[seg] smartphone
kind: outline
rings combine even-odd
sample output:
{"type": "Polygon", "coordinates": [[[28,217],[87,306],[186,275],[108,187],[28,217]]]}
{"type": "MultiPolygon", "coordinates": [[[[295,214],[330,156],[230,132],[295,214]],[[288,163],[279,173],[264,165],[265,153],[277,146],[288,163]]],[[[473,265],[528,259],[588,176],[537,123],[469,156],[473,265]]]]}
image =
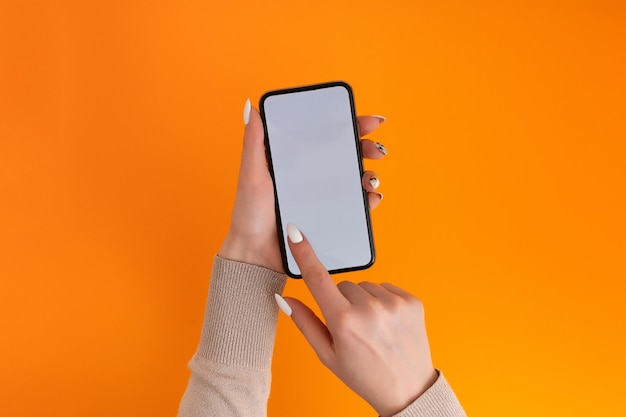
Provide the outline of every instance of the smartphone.
{"type": "Polygon", "coordinates": [[[285,270],[291,278],[301,278],[301,273],[289,249],[286,228],[287,224],[292,223],[305,233],[322,263],[331,274],[368,268],[374,263],[375,255],[367,195],[362,185],[363,168],[359,132],[355,111],[352,88],[346,83],[340,81],[267,92],[260,100],[260,107],[265,133],[265,143],[269,170],[274,184],[277,230],[285,270]]]}

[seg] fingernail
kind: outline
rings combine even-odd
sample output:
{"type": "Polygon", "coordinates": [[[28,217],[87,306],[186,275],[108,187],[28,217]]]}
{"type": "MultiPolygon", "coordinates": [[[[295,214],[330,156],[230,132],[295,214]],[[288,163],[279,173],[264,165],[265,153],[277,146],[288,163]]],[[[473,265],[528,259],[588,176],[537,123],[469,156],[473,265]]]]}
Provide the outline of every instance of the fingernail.
{"type": "Polygon", "coordinates": [[[301,233],[296,226],[291,223],[287,225],[287,232],[289,239],[292,243],[298,243],[302,242],[303,238],[303,237],[301,233]]]}
{"type": "Polygon", "coordinates": [[[247,99],[247,100],[244,107],[243,116],[243,120],[245,125],[247,126],[249,122],[251,109],[251,104],[250,99],[247,99]]]}
{"type": "Polygon", "coordinates": [[[369,181],[372,187],[375,189],[379,187],[380,183],[379,179],[375,177],[371,177],[369,181]]]}
{"type": "Polygon", "coordinates": [[[385,146],[378,142],[375,142],[375,145],[378,150],[384,155],[387,155],[387,148],[386,150],[385,146]]]}
{"type": "Polygon", "coordinates": [[[380,200],[382,201],[384,197],[385,196],[381,193],[375,192],[377,193],[373,193],[376,194],[380,196],[380,200]]]}
{"type": "Polygon", "coordinates": [[[291,308],[284,299],[283,297],[276,293],[274,296],[277,304],[280,310],[285,314],[290,317],[291,317],[292,313],[292,309],[291,308]]]}
{"type": "Polygon", "coordinates": [[[386,117],[379,115],[372,115],[372,117],[374,117],[378,119],[379,119],[380,123],[381,124],[385,122],[386,122],[386,117]]]}

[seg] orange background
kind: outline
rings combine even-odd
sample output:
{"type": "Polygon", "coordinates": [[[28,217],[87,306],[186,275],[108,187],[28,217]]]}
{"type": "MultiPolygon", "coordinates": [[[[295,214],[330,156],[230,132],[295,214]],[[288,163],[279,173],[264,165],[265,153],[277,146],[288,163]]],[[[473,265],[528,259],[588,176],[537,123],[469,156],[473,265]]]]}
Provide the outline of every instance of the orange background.
{"type": "MultiPolygon", "coordinates": [[[[172,1],[42,2],[1,0],[0,9],[0,416],[174,416],[189,375],[186,365],[198,342],[212,258],[226,232],[233,200],[241,145],[243,104],[249,96],[255,103],[266,90],[339,79],[352,83],[360,114],[384,114],[389,121],[371,136],[389,148],[388,158],[365,166],[380,173],[385,200],[372,216],[379,259],[373,269],[339,278],[396,282],[424,300],[435,364],[445,372],[470,416],[624,416],[626,285],[626,9],[624,1],[380,1],[248,2],[172,1]]],[[[374,416],[374,412],[319,364],[292,322],[280,317],[269,411],[271,416],[374,416]]],[[[285,293],[310,301],[301,282],[290,282],[285,293]]]]}

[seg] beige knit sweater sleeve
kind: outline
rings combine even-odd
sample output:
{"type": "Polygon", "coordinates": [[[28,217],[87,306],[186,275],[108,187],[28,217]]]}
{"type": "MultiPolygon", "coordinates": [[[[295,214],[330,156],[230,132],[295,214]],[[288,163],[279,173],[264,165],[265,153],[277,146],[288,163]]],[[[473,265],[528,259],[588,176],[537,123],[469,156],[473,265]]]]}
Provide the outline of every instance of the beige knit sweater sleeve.
{"type": "MultiPolygon", "coordinates": [[[[223,259],[215,256],[208,299],[199,347],[190,362],[189,367],[192,373],[179,408],[178,417],[265,417],[267,413],[267,401],[269,396],[271,377],[270,369],[277,322],[278,311],[274,299],[274,293],[282,293],[286,280],[285,275],[260,267],[223,259]]],[[[441,373],[434,385],[406,409],[395,417],[461,417],[466,415],[451,389],[441,373]]]]}

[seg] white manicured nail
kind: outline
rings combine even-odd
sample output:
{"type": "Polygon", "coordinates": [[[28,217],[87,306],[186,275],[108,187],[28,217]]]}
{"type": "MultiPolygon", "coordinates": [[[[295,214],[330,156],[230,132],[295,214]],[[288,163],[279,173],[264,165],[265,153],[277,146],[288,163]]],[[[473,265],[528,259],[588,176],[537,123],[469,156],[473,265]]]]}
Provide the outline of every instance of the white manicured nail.
{"type": "Polygon", "coordinates": [[[287,232],[289,239],[292,243],[298,243],[302,242],[303,238],[302,234],[296,226],[291,223],[287,225],[287,232]]]}
{"type": "Polygon", "coordinates": [[[385,122],[386,122],[386,117],[379,115],[372,115],[372,117],[374,117],[378,119],[379,119],[381,124],[385,122]]]}
{"type": "Polygon", "coordinates": [[[292,313],[292,309],[291,308],[284,299],[280,295],[276,293],[275,295],[275,299],[278,306],[281,311],[288,316],[291,317],[292,313]]]}
{"type": "Polygon", "coordinates": [[[243,116],[244,124],[247,125],[248,125],[250,117],[251,108],[251,104],[250,99],[247,99],[247,100],[244,107],[243,116]]]}
{"type": "Polygon", "coordinates": [[[380,182],[378,178],[374,177],[371,177],[369,181],[373,189],[375,189],[379,187],[380,186],[380,182]]]}

